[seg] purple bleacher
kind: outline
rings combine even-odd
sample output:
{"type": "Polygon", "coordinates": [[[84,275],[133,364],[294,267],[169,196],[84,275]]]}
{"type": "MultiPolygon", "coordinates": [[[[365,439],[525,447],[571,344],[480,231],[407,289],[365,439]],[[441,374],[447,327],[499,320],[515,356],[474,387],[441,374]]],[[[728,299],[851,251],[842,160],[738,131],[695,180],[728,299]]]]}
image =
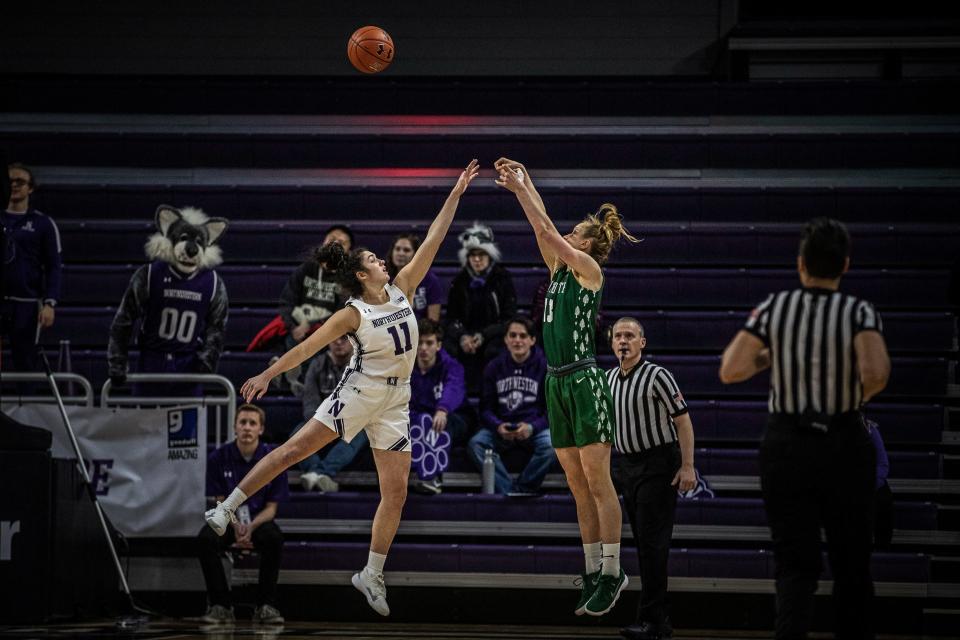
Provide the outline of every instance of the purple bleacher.
{"type": "MultiPolygon", "coordinates": [[[[688,400],[690,411],[698,441],[737,441],[760,442],[768,416],[766,401],[698,400],[688,400]]],[[[867,417],[877,422],[885,442],[889,445],[895,443],[941,443],[945,409],[939,405],[899,405],[879,403],[871,403],[866,410],[867,417]]],[[[272,431],[277,434],[286,433],[301,420],[301,404],[299,399],[291,396],[268,396],[258,401],[267,411],[272,431]]]]}
{"type": "MultiPolygon", "coordinates": [[[[5,132],[0,135],[0,143],[27,151],[25,162],[57,166],[220,167],[413,167],[428,157],[440,165],[455,165],[469,156],[494,157],[500,154],[523,158],[527,166],[541,168],[582,167],[615,168],[668,166],[672,168],[716,168],[887,167],[895,157],[897,166],[955,166],[958,142],[956,132],[928,133],[879,130],[865,133],[837,133],[803,129],[787,132],[757,126],[754,132],[663,131],[648,125],[647,130],[596,133],[588,120],[581,126],[570,122],[564,135],[538,133],[534,127],[526,133],[495,136],[483,131],[483,124],[461,125],[456,132],[442,126],[410,125],[412,133],[360,133],[318,134],[313,127],[291,127],[289,131],[240,133],[233,129],[215,131],[147,132],[119,127],[104,132],[49,131],[5,132]]],[[[504,118],[497,126],[512,124],[504,118]]],[[[610,120],[609,125],[626,125],[610,120]]]]}
{"type": "MultiPolygon", "coordinates": [[[[664,355],[649,358],[654,362],[668,368],[674,375],[685,394],[712,394],[765,395],[768,381],[763,373],[747,382],[735,385],[723,385],[717,376],[720,356],[704,356],[664,355]]],[[[943,395],[946,391],[947,369],[949,362],[941,358],[893,358],[893,370],[890,383],[884,393],[890,396],[908,394],[931,396],[943,395]]],[[[270,355],[264,352],[245,353],[224,352],[217,372],[233,381],[236,385],[263,370],[270,355]]],[[[95,384],[102,382],[106,375],[106,351],[85,349],[73,349],[72,354],[74,372],[85,376],[95,384]]],[[[605,369],[615,365],[614,356],[602,356],[597,360],[605,369]]],[[[136,361],[137,351],[131,350],[131,363],[136,361]]],[[[52,353],[50,357],[55,358],[57,353],[52,353]]]]}
{"type": "MultiPolygon", "coordinates": [[[[630,226],[644,241],[638,246],[623,245],[615,250],[611,263],[614,267],[671,264],[781,265],[788,266],[794,261],[799,233],[797,224],[696,223],[691,224],[636,221],[630,226]]],[[[869,265],[948,265],[952,254],[960,242],[960,231],[956,226],[934,225],[887,225],[853,224],[850,229],[855,242],[854,268],[869,265]]],[[[260,222],[233,221],[221,242],[228,265],[293,261],[322,240],[322,232],[331,222],[260,222]]],[[[142,222],[99,220],[87,221],[57,220],[62,239],[64,260],[68,263],[127,262],[136,263],[143,260],[143,243],[155,230],[151,215],[145,215],[142,222]]],[[[494,225],[495,236],[507,263],[539,264],[540,256],[527,223],[499,222],[494,225]]],[[[385,222],[350,221],[359,243],[381,254],[387,250],[393,237],[401,231],[412,231],[424,235],[429,222],[385,222]]],[[[438,264],[456,264],[459,246],[454,237],[459,228],[456,224],[438,253],[438,264]]],[[[559,228],[571,227],[576,220],[557,221],[559,228]]]]}
{"type": "MultiPolygon", "coordinates": [[[[550,523],[576,522],[576,511],[572,496],[568,493],[552,494],[519,500],[502,496],[467,493],[446,493],[436,496],[408,495],[404,510],[404,520],[411,521],[550,523]]],[[[379,493],[372,491],[343,491],[334,493],[312,493],[292,492],[290,501],[279,504],[278,517],[282,519],[351,520],[372,520],[379,501],[379,493]]],[[[766,518],[760,498],[732,498],[719,497],[711,499],[678,500],[676,524],[687,525],[766,526],[766,518]]],[[[937,529],[937,508],[934,503],[897,501],[895,505],[895,525],[897,529],[932,530],[937,529]]],[[[624,524],[628,520],[624,511],[624,524]]]]}
{"type": "MultiPolygon", "coordinates": [[[[603,308],[634,309],[638,307],[749,306],[761,303],[770,292],[799,286],[795,271],[787,269],[647,269],[622,268],[608,269],[603,308]]],[[[946,270],[894,270],[884,271],[865,269],[852,272],[845,277],[845,291],[864,297],[879,306],[927,308],[945,306],[948,274],[946,270]]],[[[138,264],[105,266],[87,265],[67,265],[64,269],[64,305],[117,304],[138,264]]],[[[227,266],[218,268],[233,305],[274,305],[294,266],[227,266]]],[[[546,267],[516,267],[511,269],[519,302],[528,305],[537,286],[548,277],[546,267]]],[[[459,269],[455,267],[438,267],[435,271],[446,288],[459,269]]]]}
{"type": "MultiPolygon", "coordinates": [[[[742,326],[746,316],[745,311],[679,311],[675,310],[643,311],[625,310],[621,312],[638,319],[644,326],[649,345],[660,350],[722,350],[742,326]]],[[[946,351],[952,348],[955,332],[953,315],[946,312],[915,313],[885,312],[883,316],[885,338],[889,349],[895,352],[909,350],[937,350],[946,351]]],[[[75,347],[90,347],[102,345],[116,310],[115,306],[85,307],[67,307],[58,308],[58,322],[44,333],[48,340],[70,339],[75,347]]],[[[243,349],[260,330],[277,315],[276,306],[254,308],[235,306],[230,311],[226,331],[225,346],[229,349],[243,349]]],[[[611,323],[619,313],[609,319],[611,323]]]]}
{"type": "MultiPolygon", "coordinates": [[[[759,476],[758,454],[757,449],[717,449],[697,448],[695,455],[695,465],[703,475],[759,476]]],[[[889,478],[931,479],[941,478],[942,473],[942,459],[940,454],[933,452],[908,452],[893,451],[888,452],[890,464],[889,478]]]]}
{"type": "MultiPolygon", "coordinates": [[[[495,573],[546,574],[578,574],[582,571],[583,553],[579,546],[444,544],[409,543],[399,542],[391,547],[387,572],[424,571],[443,573],[495,573]]],[[[773,577],[774,566],[772,553],[762,550],[671,549],[668,567],[669,576],[738,579],[769,579],[773,577]]],[[[356,570],[364,565],[369,547],[365,542],[289,542],[285,542],[281,568],[287,571],[345,571],[356,570]]],[[[878,553],[873,556],[872,573],[875,580],[886,582],[928,582],[930,578],[930,558],[923,554],[899,553],[878,553]]],[[[621,560],[627,573],[634,576],[637,572],[636,550],[626,545],[621,551],[621,560]]],[[[253,568],[257,562],[249,557],[239,559],[238,568],[253,568]]],[[[829,567],[824,556],[824,579],[829,579],[829,567]]]]}
{"type": "MultiPolygon", "coordinates": [[[[541,186],[539,190],[555,215],[565,219],[595,211],[600,202],[612,201],[624,212],[642,212],[644,219],[713,222],[736,221],[781,222],[787,220],[802,221],[818,215],[836,217],[853,222],[890,221],[899,225],[903,220],[946,221],[954,213],[957,193],[954,189],[905,185],[886,187],[703,187],[693,184],[689,187],[642,187],[618,189],[571,186],[565,188],[541,186]]],[[[240,220],[289,219],[313,219],[336,212],[350,212],[351,218],[379,218],[387,214],[396,220],[429,220],[442,205],[446,190],[417,187],[338,186],[318,187],[310,185],[285,187],[238,184],[224,185],[165,185],[152,183],[124,185],[79,185],[47,183],[36,199],[36,207],[56,215],[58,219],[125,219],[151,215],[158,203],[188,203],[212,214],[240,220]]],[[[519,214],[514,196],[491,189],[477,188],[460,203],[459,219],[513,220],[519,214]]]]}
{"type": "MultiPolygon", "coordinates": [[[[767,391],[768,374],[763,373],[744,383],[724,386],[718,379],[719,356],[656,355],[649,358],[672,372],[685,395],[742,395],[765,396],[767,391]]],[[[927,396],[943,396],[946,392],[947,370],[952,363],[942,358],[922,358],[894,357],[892,361],[893,365],[890,383],[881,395],[881,399],[908,394],[927,396]]],[[[226,351],[222,355],[217,372],[231,380],[237,386],[247,379],[262,372],[271,354],[264,352],[243,353],[226,351]]],[[[73,371],[86,377],[97,386],[106,378],[106,354],[105,350],[72,349],[73,371]]],[[[604,369],[616,366],[612,354],[598,357],[598,362],[604,369]]],[[[129,360],[136,363],[137,351],[132,349],[129,360]]],[[[55,361],[57,353],[52,351],[49,357],[55,361]]]]}

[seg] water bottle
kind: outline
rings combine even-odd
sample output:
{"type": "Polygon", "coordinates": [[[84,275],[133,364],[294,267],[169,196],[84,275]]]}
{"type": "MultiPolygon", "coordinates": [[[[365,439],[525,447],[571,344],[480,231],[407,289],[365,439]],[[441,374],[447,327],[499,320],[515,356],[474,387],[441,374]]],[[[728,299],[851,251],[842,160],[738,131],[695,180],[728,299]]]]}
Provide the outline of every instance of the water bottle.
{"type": "Polygon", "coordinates": [[[487,494],[495,494],[495,454],[493,449],[485,449],[485,454],[482,465],[482,493],[487,494]]]}

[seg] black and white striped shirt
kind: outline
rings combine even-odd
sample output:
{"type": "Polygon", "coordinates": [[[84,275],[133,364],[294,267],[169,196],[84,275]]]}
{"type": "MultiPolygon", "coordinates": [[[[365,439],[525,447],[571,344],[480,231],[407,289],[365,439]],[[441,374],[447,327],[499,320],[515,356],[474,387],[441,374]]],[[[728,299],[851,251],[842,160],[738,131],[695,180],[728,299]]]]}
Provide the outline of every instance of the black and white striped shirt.
{"type": "Polygon", "coordinates": [[[743,329],[760,338],[770,349],[771,362],[769,408],[770,413],[802,414],[808,412],[832,416],[861,408],[862,390],[854,346],[854,338],[859,332],[872,330],[882,332],[881,319],[871,303],[837,291],[815,288],[801,288],[772,294],[751,313],[743,329]]]}
{"type": "Polygon", "coordinates": [[[615,445],[620,453],[638,453],[659,445],[677,441],[677,435],[673,419],[687,412],[687,405],[672,375],[661,366],[643,360],[624,376],[618,366],[611,369],[606,373],[611,390],[616,418],[615,445]]]}

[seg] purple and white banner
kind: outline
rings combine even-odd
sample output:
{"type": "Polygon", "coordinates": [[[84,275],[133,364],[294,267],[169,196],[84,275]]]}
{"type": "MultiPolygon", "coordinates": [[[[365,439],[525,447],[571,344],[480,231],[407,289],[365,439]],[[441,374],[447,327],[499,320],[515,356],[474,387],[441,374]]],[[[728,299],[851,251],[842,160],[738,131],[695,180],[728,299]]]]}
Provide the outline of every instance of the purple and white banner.
{"type": "MultiPolygon", "coordinates": [[[[68,416],[77,438],[99,501],[115,526],[126,536],[139,537],[195,536],[204,524],[207,426],[206,412],[195,405],[155,409],[110,409],[83,407],[67,407],[68,416]]],[[[53,435],[52,456],[59,458],[76,459],[57,406],[48,404],[10,405],[1,407],[5,413],[21,423],[50,430],[53,435]]]]}

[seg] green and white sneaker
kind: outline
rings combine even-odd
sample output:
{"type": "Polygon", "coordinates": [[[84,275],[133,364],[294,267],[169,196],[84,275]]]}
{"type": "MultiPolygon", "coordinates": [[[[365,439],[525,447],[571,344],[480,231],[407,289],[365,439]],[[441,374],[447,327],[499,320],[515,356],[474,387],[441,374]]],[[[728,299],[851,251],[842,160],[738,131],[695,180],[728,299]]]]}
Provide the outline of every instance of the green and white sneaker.
{"type": "Polygon", "coordinates": [[[580,580],[581,592],[580,597],[574,612],[578,616],[583,615],[586,611],[586,605],[595,592],[601,573],[599,569],[598,571],[588,574],[581,574],[580,580]]]}
{"type": "Polygon", "coordinates": [[[587,602],[585,606],[585,613],[592,616],[600,616],[611,610],[617,601],[621,592],[628,586],[629,581],[622,568],[618,576],[614,576],[602,574],[600,575],[597,586],[592,596],[587,602]]]}

